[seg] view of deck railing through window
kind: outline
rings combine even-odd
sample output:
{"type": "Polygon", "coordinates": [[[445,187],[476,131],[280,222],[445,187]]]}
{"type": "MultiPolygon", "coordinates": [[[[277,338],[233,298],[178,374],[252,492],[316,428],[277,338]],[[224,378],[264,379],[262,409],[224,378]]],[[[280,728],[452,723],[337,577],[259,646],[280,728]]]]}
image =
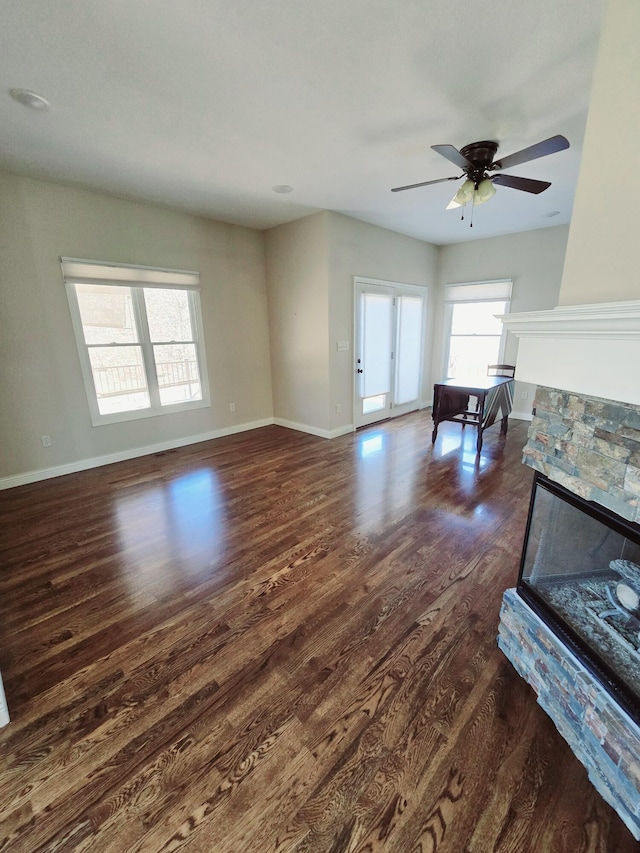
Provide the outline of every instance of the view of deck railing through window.
{"type": "MultiPolygon", "coordinates": [[[[140,408],[147,404],[147,389],[143,367],[139,364],[126,365],[94,368],[93,373],[97,396],[101,402],[101,412],[110,410],[109,398],[121,398],[112,405],[111,411],[121,411],[122,404],[129,408],[140,408]]],[[[177,402],[201,399],[201,385],[196,361],[184,361],[178,362],[156,363],[159,386],[164,390],[167,402],[177,402]]]]}

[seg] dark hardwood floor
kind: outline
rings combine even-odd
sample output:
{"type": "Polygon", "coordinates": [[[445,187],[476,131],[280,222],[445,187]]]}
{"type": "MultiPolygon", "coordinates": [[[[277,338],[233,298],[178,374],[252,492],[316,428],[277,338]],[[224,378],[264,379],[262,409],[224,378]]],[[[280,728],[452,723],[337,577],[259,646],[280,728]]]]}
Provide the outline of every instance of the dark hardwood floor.
{"type": "Polygon", "coordinates": [[[474,430],[445,423],[432,450],[430,416],[421,412],[329,442],[275,426],[0,493],[0,664],[13,722],[0,731],[0,850],[21,853],[40,851],[201,851],[205,853],[338,853],[345,851],[408,853],[633,851],[638,848],[629,832],[591,786],[583,769],[495,644],[501,593],[516,581],[532,475],[520,462],[527,425],[513,420],[506,440],[491,428],[476,460],[474,430]]]}

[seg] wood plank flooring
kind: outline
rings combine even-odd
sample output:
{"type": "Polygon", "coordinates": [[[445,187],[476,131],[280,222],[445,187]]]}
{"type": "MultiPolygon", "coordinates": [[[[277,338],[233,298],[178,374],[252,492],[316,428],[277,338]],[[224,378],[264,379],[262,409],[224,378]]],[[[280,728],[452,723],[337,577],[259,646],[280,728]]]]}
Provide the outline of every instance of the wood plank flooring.
{"type": "Polygon", "coordinates": [[[475,455],[475,431],[444,423],[432,449],[430,416],[420,412],[331,441],[272,427],[31,485],[0,493],[0,664],[13,722],[0,732],[0,850],[15,853],[198,851],[205,853],[471,853],[545,851],[621,853],[638,849],[631,835],[591,786],[582,767],[495,644],[501,593],[516,581],[532,475],[520,462],[527,425],[513,420],[506,439],[489,429],[480,458],[475,455]]]}

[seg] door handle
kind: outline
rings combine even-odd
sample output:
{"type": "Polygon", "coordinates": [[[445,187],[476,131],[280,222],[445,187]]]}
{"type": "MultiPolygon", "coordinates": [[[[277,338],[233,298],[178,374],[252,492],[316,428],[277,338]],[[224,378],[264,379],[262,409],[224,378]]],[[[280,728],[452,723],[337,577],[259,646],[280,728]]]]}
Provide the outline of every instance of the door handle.
{"type": "Polygon", "coordinates": [[[357,371],[358,374],[362,374],[363,373],[363,369],[358,368],[357,371]]]}

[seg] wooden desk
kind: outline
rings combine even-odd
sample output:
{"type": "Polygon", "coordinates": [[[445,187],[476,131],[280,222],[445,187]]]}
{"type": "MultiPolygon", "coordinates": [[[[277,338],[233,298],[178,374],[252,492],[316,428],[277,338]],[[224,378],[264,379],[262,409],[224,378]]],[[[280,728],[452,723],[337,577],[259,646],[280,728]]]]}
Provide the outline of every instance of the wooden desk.
{"type": "Polygon", "coordinates": [[[432,444],[436,440],[439,424],[444,421],[451,421],[478,428],[477,453],[481,451],[483,431],[494,424],[499,414],[501,418],[501,432],[506,435],[508,426],[508,416],[512,409],[514,380],[506,377],[487,377],[479,382],[469,383],[456,379],[451,379],[434,385],[433,417],[434,425],[432,436],[432,444]],[[478,398],[478,411],[469,409],[469,396],[478,398]]]}

